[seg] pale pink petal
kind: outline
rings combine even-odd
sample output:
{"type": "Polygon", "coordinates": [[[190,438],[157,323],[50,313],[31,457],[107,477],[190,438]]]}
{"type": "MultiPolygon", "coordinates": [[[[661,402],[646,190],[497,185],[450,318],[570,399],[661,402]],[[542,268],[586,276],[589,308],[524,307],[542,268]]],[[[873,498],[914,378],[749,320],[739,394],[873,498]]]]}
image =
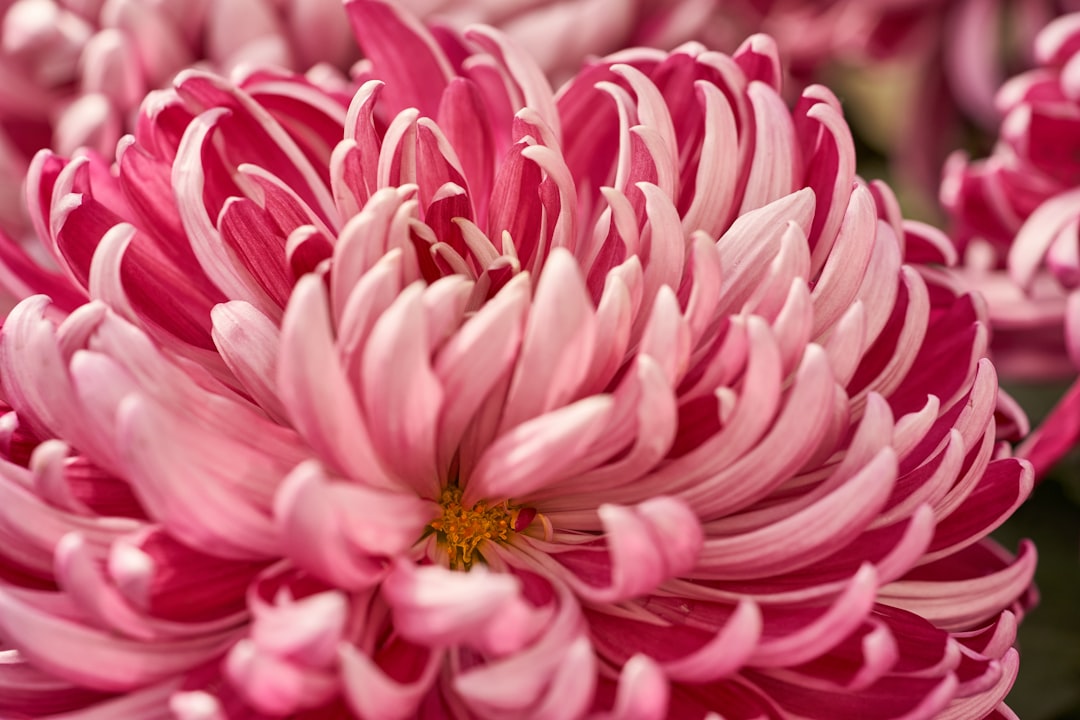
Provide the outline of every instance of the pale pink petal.
{"type": "Polygon", "coordinates": [[[403,290],[374,324],[363,353],[361,376],[365,408],[372,442],[390,472],[423,494],[436,495],[435,467],[436,441],[435,434],[443,402],[443,388],[430,364],[431,354],[421,286],[414,285],[403,290]]]}
{"type": "Polygon", "coordinates": [[[498,498],[523,497],[565,478],[567,471],[575,466],[580,457],[601,434],[614,404],[611,396],[593,396],[522,423],[497,438],[483,454],[465,483],[464,502],[471,505],[480,498],[498,498]]]}
{"type": "Polygon", "coordinates": [[[646,655],[640,654],[634,656],[627,661],[620,673],[615,703],[611,711],[589,716],[593,720],[659,720],[666,717],[670,692],[668,682],[663,671],[658,664],[646,655]]]}
{"type": "Polygon", "coordinates": [[[282,484],[275,502],[274,514],[286,553],[301,567],[337,586],[352,589],[366,588],[379,582],[388,570],[388,558],[404,552],[413,544],[434,514],[434,507],[412,495],[390,493],[347,482],[334,482],[316,462],[308,461],[292,471],[282,484]]]}
{"type": "Polygon", "coordinates": [[[236,640],[236,630],[176,640],[158,640],[152,643],[134,640],[107,633],[57,613],[55,600],[46,593],[0,588],[0,625],[9,641],[31,649],[27,656],[37,666],[84,686],[113,692],[134,690],[165,679],[215,657],[236,640]]]}
{"type": "Polygon", "coordinates": [[[272,321],[253,306],[243,301],[233,301],[215,306],[212,315],[214,325],[213,338],[223,359],[258,405],[274,419],[280,421],[287,417],[276,392],[275,380],[280,339],[279,329],[272,321]]]}
{"type": "Polygon", "coordinates": [[[143,398],[132,395],[120,404],[117,420],[119,441],[137,493],[148,509],[180,537],[207,553],[239,559],[269,558],[280,550],[280,538],[268,513],[256,499],[245,494],[241,486],[246,478],[259,477],[275,484],[284,476],[282,469],[249,448],[191,425],[189,421],[175,417],[143,398]],[[172,444],[164,438],[186,438],[185,442],[172,444]],[[197,446],[199,454],[188,451],[197,446]]]}
{"type": "Polygon", "coordinates": [[[320,450],[323,458],[347,474],[374,485],[386,487],[391,484],[376,455],[367,429],[351,394],[350,388],[335,354],[326,292],[322,278],[310,274],[298,282],[283,320],[277,378],[278,392],[291,420],[312,446],[320,450]]]}

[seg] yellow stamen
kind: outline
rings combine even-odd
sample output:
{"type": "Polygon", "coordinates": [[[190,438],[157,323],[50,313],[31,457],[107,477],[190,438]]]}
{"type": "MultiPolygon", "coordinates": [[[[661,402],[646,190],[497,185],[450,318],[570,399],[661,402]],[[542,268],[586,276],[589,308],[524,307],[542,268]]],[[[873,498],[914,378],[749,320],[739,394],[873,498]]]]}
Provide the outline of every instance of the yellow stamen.
{"type": "Polygon", "coordinates": [[[520,510],[511,508],[505,503],[489,506],[482,501],[467,509],[461,504],[463,493],[460,487],[451,485],[444,489],[439,500],[443,510],[442,516],[431,522],[429,527],[438,533],[439,543],[448,551],[450,566],[455,569],[468,569],[472,564],[477,547],[485,540],[506,542],[516,527],[520,510]]]}

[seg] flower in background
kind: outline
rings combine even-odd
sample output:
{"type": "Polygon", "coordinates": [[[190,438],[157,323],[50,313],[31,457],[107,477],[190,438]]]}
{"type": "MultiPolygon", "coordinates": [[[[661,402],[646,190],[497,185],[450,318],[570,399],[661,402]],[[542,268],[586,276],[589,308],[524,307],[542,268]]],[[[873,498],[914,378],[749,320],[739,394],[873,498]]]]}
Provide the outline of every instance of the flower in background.
{"type": "Polygon", "coordinates": [[[672,52],[629,50],[588,65],[554,97],[540,69],[512,42],[489,28],[432,36],[393,5],[357,0],[346,7],[367,59],[352,99],[338,97],[304,77],[260,69],[232,80],[193,70],[144,101],[133,138],[121,140],[114,169],[92,154],[36,156],[27,182],[33,223],[60,272],[43,269],[8,242],[4,278],[25,295],[0,329],[3,403],[0,482],[0,709],[40,718],[90,707],[103,716],[204,718],[629,717],[1011,718],[1002,702],[1016,675],[1015,624],[1032,599],[1033,548],[1025,543],[1015,559],[986,537],[1030,492],[1031,470],[1000,442],[999,391],[987,350],[983,306],[940,267],[952,258],[944,236],[901,218],[889,189],[856,177],[853,143],[834,95],[813,85],[790,111],[781,98],[777,49],[766,36],[753,36],[730,57],[691,43],[672,52]]]}
{"type": "Polygon", "coordinates": [[[26,229],[24,212],[17,200],[28,161],[39,148],[50,147],[65,155],[86,146],[110,156],[120,136],[131,130],[130,122],[148,91],[165,86],[178,71],[194,64],[206,64],[224,73],[248,62],[304,71],[322,62],[344,69],[356,56],[339,0],[9,0],[0,4],[0,228],[16,235],[26,229]]]}
{"type": "MultiPolygon", "coordinates": [[[[1053,20],[1037,37],[1038,67],[1011,79],[1001,89],[997,98],[1004,118],[999,139],[991,156],[971,162],[962,152],[951,159],[941,190],[943,204],[952,212],[955,241],[967,252],[970,279],[987,295],[992,325],[1001,337],[1001,353],[1019,376],[1046,379],[1072,374],[1080,363],[1080,115],[1080,89],[1076,69],[1080,64],[1080,13],[1053,20]]],[[[1024,449],[1040,475],[1075,444],[1080,434],[1080,389],[1079,385],[1069,392],[1024,449]]]]}

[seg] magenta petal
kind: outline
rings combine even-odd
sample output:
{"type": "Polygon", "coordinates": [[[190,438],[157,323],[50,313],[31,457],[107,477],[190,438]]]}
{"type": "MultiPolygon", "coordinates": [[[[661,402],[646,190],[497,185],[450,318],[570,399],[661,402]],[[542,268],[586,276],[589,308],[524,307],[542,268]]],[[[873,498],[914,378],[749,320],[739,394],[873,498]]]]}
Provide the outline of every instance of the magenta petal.
{"type": "Polygon", "coordinates": [[[274,305],[247,270],[229,253],[227,246],[223,244],[203,199],[205,181],[200,158],[217,122],[227,114],[223,108],[206,113],[190,125],[178,150],[178,163],[174,165],[172,183],[175,188],[180,216],[196,256],[209,277],[228,297],[247,300],[264,312],[273,314],[274,305]]]}
{"type": "Polygon", "coordinates": [[[1080,383],[1074,383],[1067,393],[1061,398],[1051,412],[1019,448],[1017,453],[1033,464],[1035,479],[1041,479],[1059,459],[1075,445],[1080,436],[1080,383]]]}
{"type": "Polygon", "coordinates": [[[384,92],[394,112],[416,104],[426,115],[435,116],[440,97],[452,73],[448,61],[435,41],[415,19],[390,4],[360,0],[350,0],[345,6],[355,34],[366,55],[378,64],[388,84],[384,92]]]}

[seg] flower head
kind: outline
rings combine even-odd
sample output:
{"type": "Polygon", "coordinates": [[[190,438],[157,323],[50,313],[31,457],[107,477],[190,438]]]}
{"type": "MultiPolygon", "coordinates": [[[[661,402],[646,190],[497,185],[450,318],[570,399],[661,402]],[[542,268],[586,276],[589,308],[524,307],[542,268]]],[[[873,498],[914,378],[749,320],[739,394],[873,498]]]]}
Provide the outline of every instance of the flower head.
{"type": "Polygon", "coordinates": [[[4,437],[0,479],[0,628],[11,687],[0,708],[39,717],[91,706],[105,715],[204,717],[705,717],[1009,717],[1002,703],[1016,672],[1015,622],[1027,603],[1035,554],[1027,544],[1014,559],[984,538],[1030,491],[1031,472],[997,443],[997,388],[979,304],[936,267],[948,247],[937,233],[902,221],[887,187],[855,177],[853,144],[834,96],[813,86],[790,111],[781,98],[776,47],[758,35],[729,57],[692,44],[670,52],[632,50],[589,64],[554,96],[541,73],[513,43],[488,28],[434,36],[391,4],[359,0],[347,7],[369,63],[354,97],[339,98],[301,77],[259,70],[233,81],[191,70],[144,102],[134,137],[121,142],[113,170],[93,155],[37,155],[27,189],[36,228],[63,275],[10,263],[6,274],[37,294],[15,307],[0,331],[4,437]]]}

